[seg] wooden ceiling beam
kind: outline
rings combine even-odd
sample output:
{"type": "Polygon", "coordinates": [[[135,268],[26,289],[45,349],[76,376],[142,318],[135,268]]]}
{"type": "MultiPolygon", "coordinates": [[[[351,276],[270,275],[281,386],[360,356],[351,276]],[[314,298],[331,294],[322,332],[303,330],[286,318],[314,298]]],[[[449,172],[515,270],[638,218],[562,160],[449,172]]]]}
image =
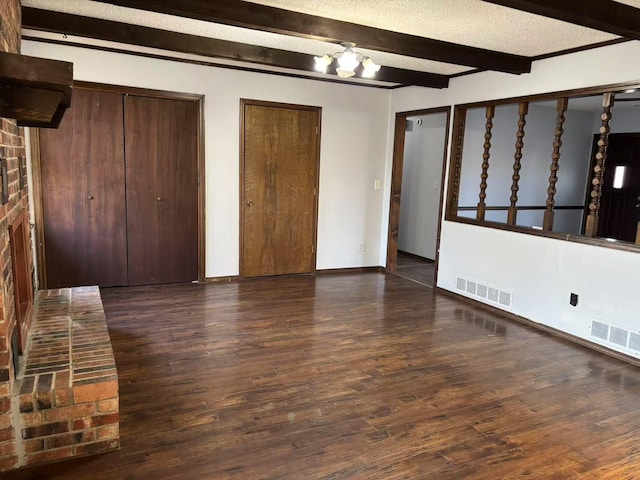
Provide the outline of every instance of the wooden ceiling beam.
{"type": "Polygon", "coordinates": [[[185,0],[181,1],[169,0],[97,0],[105,3],[240,27],[336,43],[351,42],[362,48],[448,63],[469,66],[484,70],[492,70],[518,74],[531,72],[531,60],[527,57],[468,46],[351,23],[238,0],[185,0]]]}
{"type": "Polygon", "coordinates": [[[550,0],[483,0],[487,2],[575,24],[633,39],[640,39],[640,9],[611,0],[572,0],[568,1],[550,0]]]}
{"type": "MultiPolygon", "coordinates": [[[[226,59],[305,71],[314,71],[314,59],[312,55],[239,43],[117,22],[39,9],[24,7],[22,11],[22,24],[23,28],[77,36],[171,51],[226,59]]],[[[405,85],[415,85],[436,88],[446,88],[448,84],[448,76],[389,67],[385,67],[376,74],[376,80],[405,85]]]]}

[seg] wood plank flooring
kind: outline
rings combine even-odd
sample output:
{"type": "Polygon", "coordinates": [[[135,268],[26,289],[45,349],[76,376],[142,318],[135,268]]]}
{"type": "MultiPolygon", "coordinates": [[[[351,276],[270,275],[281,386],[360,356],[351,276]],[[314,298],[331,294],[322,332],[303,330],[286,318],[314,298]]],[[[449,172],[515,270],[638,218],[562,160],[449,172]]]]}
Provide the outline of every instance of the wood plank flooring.
{"type": "Polygon", "coordinates": [[[412,256],[399,251],[397,257],[397,269],[395,274],[412,281],[422,284],[426,286],[433,287],[435,283],[435,263],[412,256]]]}
{"type": "Polygon", "coordinates": [[[121,386],[121,451],[4,475],[7,479],[164,479],[485,479],[638,479],[640,468],[640,369],[595,352],[511,322],[394,275],[360,274],[284,277],[225,284],[158,286],[102,290],[121,386]]]}

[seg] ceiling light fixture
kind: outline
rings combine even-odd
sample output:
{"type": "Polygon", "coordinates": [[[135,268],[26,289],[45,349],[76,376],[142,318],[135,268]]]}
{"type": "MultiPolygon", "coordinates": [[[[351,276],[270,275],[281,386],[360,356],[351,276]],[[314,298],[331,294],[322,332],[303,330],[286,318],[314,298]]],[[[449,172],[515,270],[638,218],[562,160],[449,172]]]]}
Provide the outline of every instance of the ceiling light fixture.
{"type": "Polygon", "coordinates": [[[361,76],[364,78],[372,78],[380,70],[381,66],[374,63],[372,59],[363,55],[362,53],[354,51],[355,44],[345,42],[340,45],[345,49],[343,51],[332,54],[327,54],[315,57],[315,69],[320,72],[326,73],[328,68],[335,60],[338,65],[336,69],[337,75],[341,78],[349,78],[355,75],[355,70],[362,63],[362,71],[361,76]]]}

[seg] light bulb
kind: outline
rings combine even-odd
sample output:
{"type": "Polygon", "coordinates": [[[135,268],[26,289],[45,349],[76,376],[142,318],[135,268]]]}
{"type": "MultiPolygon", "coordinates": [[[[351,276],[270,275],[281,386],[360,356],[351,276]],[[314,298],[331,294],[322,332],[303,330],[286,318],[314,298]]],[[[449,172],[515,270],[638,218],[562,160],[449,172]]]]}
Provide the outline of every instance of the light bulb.
{"type": "Polygon", "coordinates": [[[353,70],[347,70],[340,67],[339,66],[336,70],[337,75],[341,78],[347,78],[351,77],[355,75],[355,71],[353,70]]]}
{"type": "Polygon", "coordinates": [[[333,59],[329,55],[325,55],[323,56],[318,56],[314,57],[315,61],[315,70],[324,73],[326,73],[328,65],[332,63],[333,59]]]}
{"type": "Polygon", "coordinates": [[[368,57],[362,62],[363,67],[362,78],[370,78],[374,77],[376,73],[380,70],[381,66],[376,64],[368,57]]]}
{"type": "Polygon", "coordinates": [[[347,48],[341,55],[338,59],[338,63],[341,69],[346,72],[354,72],[355,68],[358,66],[359,62],[356,54],[351,48],[347,48]]]}

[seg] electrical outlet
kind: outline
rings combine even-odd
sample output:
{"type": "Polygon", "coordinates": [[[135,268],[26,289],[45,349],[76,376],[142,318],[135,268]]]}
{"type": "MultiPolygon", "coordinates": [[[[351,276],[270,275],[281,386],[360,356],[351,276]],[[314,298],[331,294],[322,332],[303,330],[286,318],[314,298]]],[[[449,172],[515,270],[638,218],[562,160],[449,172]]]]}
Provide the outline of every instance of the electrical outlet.
{"type": "Polygon", "coordinates": [[[570,295],[570,305],[571,305],[575,307],[579,304],[578,303],[579,298],[578,294],[572,293],[570,295]]]}
{"type": "Polygon", "coordinates": [[[359,252],[364,252],[365,250],[365,245],[364,243],[360,243],[358,249],[359,252]]]}

